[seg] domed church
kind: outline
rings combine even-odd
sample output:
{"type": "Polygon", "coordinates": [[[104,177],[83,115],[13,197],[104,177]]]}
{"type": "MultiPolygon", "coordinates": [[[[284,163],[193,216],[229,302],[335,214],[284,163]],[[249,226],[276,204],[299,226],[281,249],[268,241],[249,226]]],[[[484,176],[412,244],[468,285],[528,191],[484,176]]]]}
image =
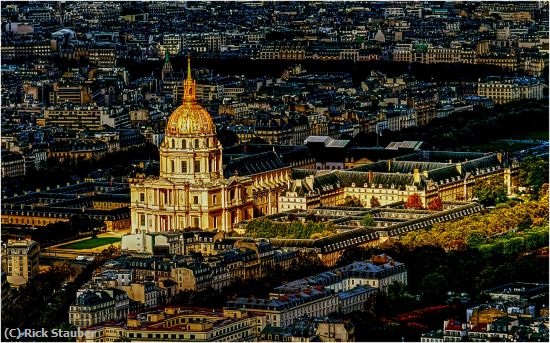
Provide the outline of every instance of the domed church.
{"type": "Polygon", "coordinates": [[[177,231],[188,228],[229,231],[235,223],[252,218],[253,212],[253,201],[252,178],[233,176],[228,179],[224,179],[222,167],[222,147],[216,136],[216,128],[210,115],[196,100],[196,83],[191,76],[190,60],[188,56],[187,76],[184,82],[183,103],[172,113],[167,123],[164,139],[160,147],[160,175],[148,177],[131,183],[131,211],[132,233],[177,231]]]}

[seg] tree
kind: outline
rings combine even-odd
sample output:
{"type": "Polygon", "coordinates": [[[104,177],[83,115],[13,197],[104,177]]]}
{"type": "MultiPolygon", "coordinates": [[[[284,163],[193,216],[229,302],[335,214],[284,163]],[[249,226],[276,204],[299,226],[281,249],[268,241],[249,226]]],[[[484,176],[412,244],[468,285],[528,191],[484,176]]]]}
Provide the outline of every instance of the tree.
{"type": "Polygon", "coordinates": [[[219,140],[222,145],[222,146],[227,147],[234,146],[238,141],[238,137],[236,133],[234,131],[226,129],[227,128],[223,128],[217,132],[217,135],[219,140]]]}
{"type": "Polygon", "coordinates": [[[77,214],[70,217],[69,222],[71,226],[72,231],[76,233],[77,232],[87,232],[91,231],[94,227],[102,225],[101,221],[95,220],[89,217],[88,215],[77,214]]]}
{"type": "Polygon", "coordinates": [[[361,200],[354,196],[349,196],[349,195],[345,197],[345,201],[343,205],[342,203],[342,206],[347,207],[363,207],[361,200]]]}
{"type": "Polygon", "coordinates": [[[537,156],[529,156],[522,161],[520,165],[520,170],[519,174],[520,184],[523,186],[531,188],[533,193],[533,197],[537,197],[542,186],[548,179],[548,162],[541,158],[537,156]]]}
{"type": "Polygon", "coordinates": [[[371,208],[376,208],[381,206],[381,205],[377,197],[373,196],[372,196],[370,200],[370,204],[371,208]]]}
{"type": "Polygon", "coordinates": [[[440,197],[438,195],[428,203],[428,209],[431,210],[435,211],[439,211],[443,210],[443,205],[440,197]]]}
{"type": "Polygon", "coordinates": [[[407,198],[407,201],[405,205],[405,208],[410,209],[423,209],[423,206],[421,198],[419,194],[418,193],[414,193],[407,198]]]}
{"type": "Polygon", "coordinates": [[[426,275],[422,280],[420,284],[420,288],[422,292],[421,301],[427,304],[438,304],[443,303],[446,299],[447,287],[448,287],[446,279],[444,276],[434,271],[433,273],[426,275]]]}
{"type": "Polygon", "coordinates": [[[495,181],[487,181],[479,184],[474,187],[473,191],[474,197],[478,199],[479,202],[485,206],[493,206],[499,203],[505,202],[507,199],[507,190],[505,185],[496,183],[495,181]]]}
{"type": "Polygon", "coordinates": [[[370,227],[375,226],[375,221],[372,215],[370,214],[365,214],[361,220],[361,225],[364,227],[370,227]]]}
{"type": "Polygon", "coordinates": [[[318,221],[317,218],[314,213],[308,213],[310,214],[306,215],[305,220],[307,222],[316,222],[318,221]]]}

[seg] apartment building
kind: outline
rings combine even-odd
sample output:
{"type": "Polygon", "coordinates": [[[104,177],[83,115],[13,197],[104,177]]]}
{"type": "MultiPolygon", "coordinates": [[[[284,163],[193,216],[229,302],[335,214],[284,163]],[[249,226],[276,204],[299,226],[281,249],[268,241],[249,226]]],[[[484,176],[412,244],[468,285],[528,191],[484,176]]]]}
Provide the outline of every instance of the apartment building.
{"type": "Polygon", "coordinates": [[[2,244],[2,269],[6,274],[6,280],[14,287],[18,287],[25,284],[39,273],[39,257],[40,247],[37,242],[30,240],[8,240],[7,242],[2,244]]]}
{"type": "Polygon", "coordinates": [[[292,294],[276,295],[272,294],[268,299],[246,298],[237,298],[226,303],[226,308],[230,310],[236,310],[241,309],[246,310],[252,314],[260,314],[265,315],[266,323],[273,326],[289,326],[293,323],[295,319],[305,315],[316,316],[326,316],[330,313],[338,311],[338,296],[333,292],[322,287],[312,287],[292,294]]]}
{"type": "Polygon", "coordinates": [[[507,78],[491,77],[487,79],[478,81],[477,86],[477,95],[487,97],[493,100],[495,104],[504,104],[514,100],[527,99],[542,99],[545,86],[541,79],[526,77],[507,78]]]}
{"type": "Polygon", "coordinates": [[[71,305],[69,311],[69,323],[79,328],[96,325],[108,321],[119,321],[127,318],[129,311],[129,299],[127,293],[121,290],[114,288],[107,288],[96,291],[87,290],[80,294],[71,305]]]}
{"type": "Polygon", "coordinates": [[[81,342],[106,342],[119,340],[138,341],[145,341],[204,342],[209,341],[226,342],[235,341],[239,342],[248,341],[255,341],[266,324],[265,316],[257,315],[237,309],[225,309],[221,311],[216,310],[178,307],[166,307],[162,309],[130,315],[125,323],[119,324],[107,323],[81,329],[85,332],[82,337],[76,339],[81,342]]]}
{"type": "Polygon", "coordinates": [[[24,176],[26,172],[25,165],[25,158],[19,153],[3,150],[2,151],[0,156],[1,172],[1,178],[8,177],[13,177],[24,176]]]}

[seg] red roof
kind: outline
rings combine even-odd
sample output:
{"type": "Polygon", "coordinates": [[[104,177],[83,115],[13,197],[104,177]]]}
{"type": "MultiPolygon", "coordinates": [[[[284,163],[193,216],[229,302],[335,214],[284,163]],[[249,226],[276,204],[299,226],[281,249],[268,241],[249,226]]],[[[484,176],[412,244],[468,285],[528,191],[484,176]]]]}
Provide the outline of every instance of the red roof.
{"type": "Polygon", "coordinates": [[[470,332],[487,332],[487,326],[482,324],[478,324],[474,326],[470,329],[470,332]]]}
{"type": "Polygon", "coordinates": [[[445,330],[446,330],[453,331],[451,330],[458,331],[462,331],[463,329],[461,323],[458,321],[449,321],[449,322],[445,328],[445,330]]]}

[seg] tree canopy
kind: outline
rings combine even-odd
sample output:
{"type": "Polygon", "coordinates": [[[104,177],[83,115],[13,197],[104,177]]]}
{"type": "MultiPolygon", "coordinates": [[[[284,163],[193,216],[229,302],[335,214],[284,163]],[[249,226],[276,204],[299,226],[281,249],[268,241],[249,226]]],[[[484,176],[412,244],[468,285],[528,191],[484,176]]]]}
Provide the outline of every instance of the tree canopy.
{"type": "Polygon", "coordinates": [[[537,156],[529,156],[522,161],[520,165],[520,171],[519,175],[520,183],[523,186],[531,188],[535,197],[537,198],[543,184],[548,181],[548,161],[541,158],[537,156]]]}
{"type": "Polygon", "coordinates": [[[365,214],[361,220],[361,225],[364,227],[370,227],[375,226],[375,222],[374,217],[370,214],[365,214]]]}
{"type": "Polygon", "coordinates": [[[493,206],[500,203],[507,201],[507,189],[505,185],[494,181],[485,181],[475,186],[473,190],[474,197],[478,199],[479,202],[485,206],[493,206]]]}
{"type": "Polygon", "coordinates": [[[345,201],[344,202],[341,206],[348,207],[363,207],[363,205],[360,199],[354,196],[349,196],[349,195],[345,197],[345,201]]]}
{"type": "Polygon", "coordinates": [[[407,201],[405,205],[405,208],[410,209],[423,209],[423,206],[421,198],[419,194],[415,193],[414,193],[407,198],[407,201]]]}
{"type": "Polygon", "coordinates": [[[246,235],[250,237],[277,238],[302,239],[316,239],[332,235],[336,233],[336,230],[332,222],[321,222],[307,221],[303,223],[297,220],[290,222],[273,222],[266,218],[252,219],[246,226],[245,229],[246,235]]]}
{"type": "Polygon", "coordinates": [[[443,204],[438,194],[437,196],[428,203],[428,209],[431,210],[435,211],[439,211],[443,210],[443,204]]]}

